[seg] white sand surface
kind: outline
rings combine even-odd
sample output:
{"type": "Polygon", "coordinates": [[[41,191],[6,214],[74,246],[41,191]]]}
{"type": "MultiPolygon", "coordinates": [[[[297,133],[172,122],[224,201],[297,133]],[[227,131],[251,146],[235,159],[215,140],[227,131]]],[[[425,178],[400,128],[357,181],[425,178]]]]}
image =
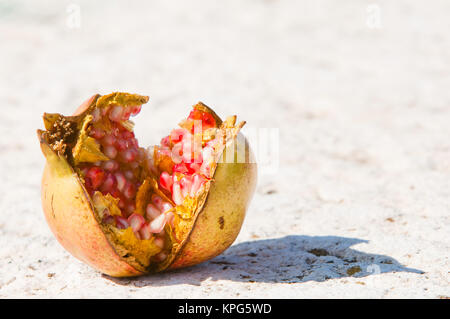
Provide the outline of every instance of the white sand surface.
{"type": "Polygon", "coordinates": [[[4,0],[0,2],[0,260],[0,298],[64,298],[130,298],[317,298],[441,298],[450,296],[450,25],[448,0],[344,0],[295,0],[165,1],[28,1],[4,0]],[[40,204],[40,180],[44,162],[34,130],[43,127],[41,116],[44,111],[71,114],[77,105],[94,93],[106,94],[113,91],[126,91],[150,95],[150,101],[136,121],[141,146],[156,143],[200,100],[214,108],[222,116],[233,114],[248,122],[248,129],[273,128],[279,131],[279,166],[274,170],[261,170],[257,189],[240,235],[232,247],[211,261],[187,269],[133,279],[114,279],[104,276],[72,257],[59,245],[46,224],[40,204]]]}

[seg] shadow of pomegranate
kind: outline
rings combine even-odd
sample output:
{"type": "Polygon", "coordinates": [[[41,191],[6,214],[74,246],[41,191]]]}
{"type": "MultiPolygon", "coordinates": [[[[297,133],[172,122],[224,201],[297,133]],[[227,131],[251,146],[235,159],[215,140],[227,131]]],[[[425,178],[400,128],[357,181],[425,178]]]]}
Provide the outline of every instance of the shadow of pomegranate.
{"type": "Polygon", "coordinates": [[[181,284],[200,285],[205,279],[216,280],[228,280],[244,282],[299,283],[309,281],[321,282],[330,279],[348,277],[361,277],[392,272],[409,272],[423,275],[424,271],[405,267],[389,256],[366,253],[352,249],[349,247],[369,241],[353,238],[348,238],[332,236],[304,236],[292,235],[279,238],[250,241],[237,244],[232,246],[221,255],[209,261],[193,267],[157,274],[134,278],[115,278],[104,276],[118,284],[140,287],[149,286],[161,286],[181,284]]]}

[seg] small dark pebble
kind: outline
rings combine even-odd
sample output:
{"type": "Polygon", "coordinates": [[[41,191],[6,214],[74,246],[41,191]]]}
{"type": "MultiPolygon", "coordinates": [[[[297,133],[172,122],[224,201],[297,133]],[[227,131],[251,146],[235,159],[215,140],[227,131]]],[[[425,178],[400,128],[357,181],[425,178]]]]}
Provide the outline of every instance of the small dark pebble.
{"type": "Polygon", "coordinates": [[[343,258],[344,262],[350,263],[353,263],[357,261],[356,258],[351,258],[353,259],[344,259],[343,258]]]}
{"type": "Polygon", "coordinates": [[[327,251],[324,249],[312,249],[308,251],[309,253],[314,254],[314,255],[319,257],[322,256],[327,256],[329,255],[328,251],[327,251]]]}
{"type": "Polygon", "coordinates": [[[225,265],[234,265],[234,263],[232,263],[224,261],[211,261],[212,264],[225,265]]]}
{"type": "Polygon", "coordinates": [[[350,276],[354,275],[356,273],[361,272],[361,268],[359,266],[355,266],[353,267],[352,267],[348,269],[347,270],[347,274],[350,276]]]}

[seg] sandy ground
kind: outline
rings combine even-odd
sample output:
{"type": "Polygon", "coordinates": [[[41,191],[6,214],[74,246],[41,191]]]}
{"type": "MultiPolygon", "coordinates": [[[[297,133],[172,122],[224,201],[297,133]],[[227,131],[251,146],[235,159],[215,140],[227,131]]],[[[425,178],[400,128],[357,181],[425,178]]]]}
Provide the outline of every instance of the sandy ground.
{"type": "Polygon", "coordinates": [[[377,0],[318,1],[232,0],[221,6],[211,1],[12,1],[0,1],[0,180],[0,297],[193,298],[273,297],[278,298],[366,298],[441,298],[450,295],[450,216],[450,38],[449,1],[377,0]],[[200,100],[214,107],[221,116],[236,114],[247,121],[249,129],[271,128],[280,132],[278,166],[271,170],[261,168],[257,190],[240,234],[233,246],[215,259],[192,268],[134,279],[110,279],[76,260],[59,245],[47,227],[40,205],[40,180],[44,162],[34,130],[42,127],[41,116],[44,111],[70,114],[78,104],[94,93],[105,94],[116,90],[148,94],[152,99],[136,122],[141,145],[155,143],[188,112],[190,106],[200,100]]]}

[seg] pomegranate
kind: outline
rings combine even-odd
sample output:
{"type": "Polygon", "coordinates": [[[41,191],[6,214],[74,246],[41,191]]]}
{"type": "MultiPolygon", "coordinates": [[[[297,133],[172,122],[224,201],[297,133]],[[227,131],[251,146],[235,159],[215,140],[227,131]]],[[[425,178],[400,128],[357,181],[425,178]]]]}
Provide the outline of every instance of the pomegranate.
{"type": "Polygon", "coordinates": [[[45,217],[52,231],[60,243],[74,256],[106,274],[117,277],[134,276],[194,265],[217,256],[232,244],[239,232],[249,203],[255,189],[257,170],[248,143],[239,132],[245,122],[236,124],[236,117],[232,116],[223,121],[208,107],[200,102],[194,106],[189,115],[157,145],[146,149],[141,147],[133,132],[134,123],[129,118],[138,114],[143,104],[148,103],[148,97],[134,94],[122,93],[113,93],[105,96],[95,95],[80,106],[73,116],[44,113],[45,130],[37,130],[43,154],[47,161],[42,180],[42,200],[45,217]],[[243,155],[243,160],[236,160],[243,155]]]}

